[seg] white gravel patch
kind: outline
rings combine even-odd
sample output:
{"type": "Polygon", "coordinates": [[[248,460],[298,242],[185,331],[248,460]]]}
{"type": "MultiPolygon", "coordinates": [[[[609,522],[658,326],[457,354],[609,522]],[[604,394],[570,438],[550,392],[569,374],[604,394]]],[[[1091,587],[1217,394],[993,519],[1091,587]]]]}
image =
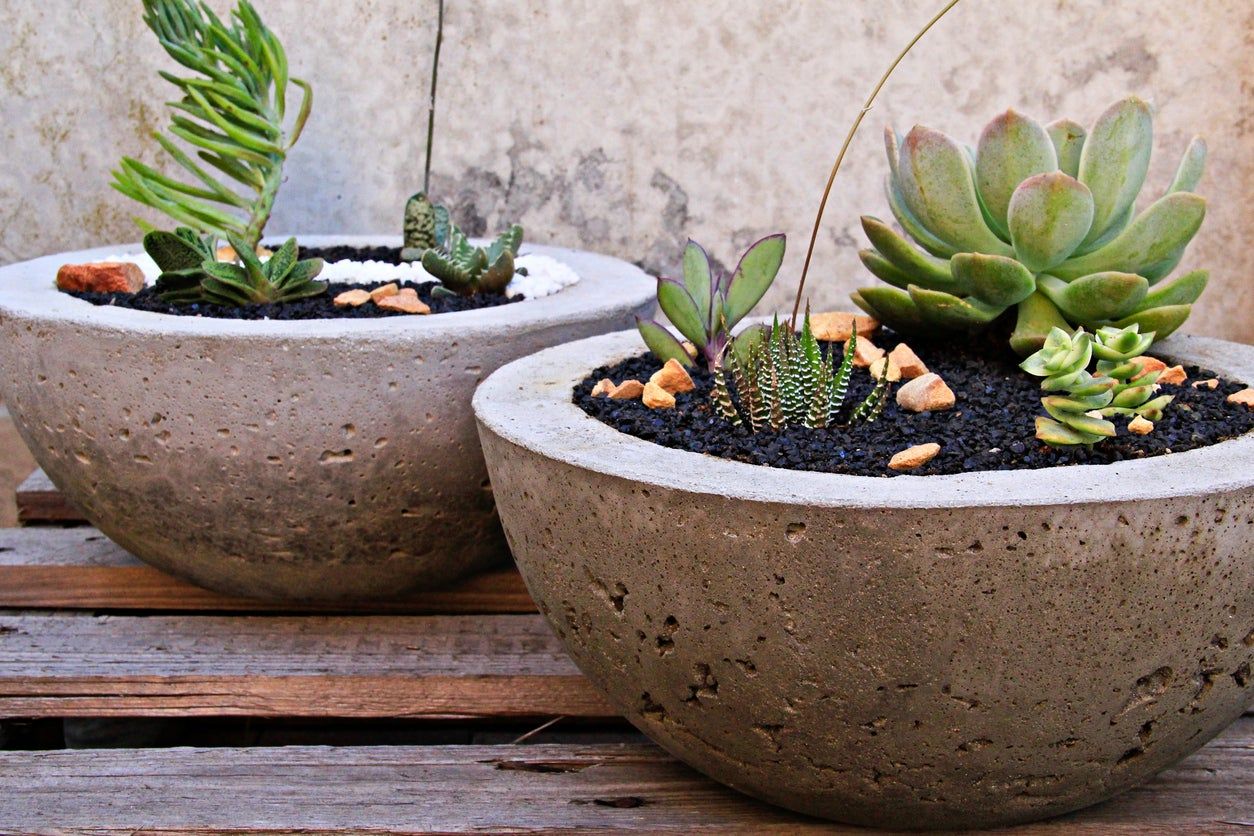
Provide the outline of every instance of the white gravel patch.
{"type": "MultiPolygon", "coordinates": [[[[573,269],[561,261],[545,255],[529,254],[524,251],[515,260],[516,269],[525,268],[528,275],[516,274],[506,289],[507,296],[522,294],[525,301],[549,296],[579,281],[580,277],[573,269]]],[[[383,262],[342,260],[325,265],[318,278],[322,280],[374,286],[391,281],[411,281],[418,283],[434,280],[418,263],[396,265],[383,262]]],[[[150,284],[161,274],[155,262],[145,253],[108,255],[99,261],[130,262],[138,265],[150,284]]]]}

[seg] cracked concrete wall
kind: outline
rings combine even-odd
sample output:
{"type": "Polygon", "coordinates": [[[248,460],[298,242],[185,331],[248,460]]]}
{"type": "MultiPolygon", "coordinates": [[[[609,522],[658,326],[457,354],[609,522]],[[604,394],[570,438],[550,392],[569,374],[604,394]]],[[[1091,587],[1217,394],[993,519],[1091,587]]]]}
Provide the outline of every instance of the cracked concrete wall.
{"type": "MultiPolygon", "coordinates": [[[[683,238],[691,233],[725,261],[761,234],[784,229],[792,237],[788,260],[768,305],[786,306],[831,157],[872,82],[940,0],[697,0],[605,3],[597,0],[449,0],[435,164],[435,190],[475,232],[518,218],[534,240],[603,250],[660,271],[673,270],[683,238]]],[[[1065,115],[1086,123],[1125,91],[1153,98],[1160,110],[1150,190],[1163,188],[1192,132],[1209,139],[1212,157],[1203,188],[1212,210],[1184,265],[1210,267],[1213,284],[1187,327],[1254,343],[1254,255],[1248,244],[1254,225],[1245,197],[1254,187],[1253,6],[1246,0],[1197,0],[1184,12],[1178,0],[966,0],[903,62],[852,148],[828,212],[812,274],[814,304],[847,307],[847,291],[869,280],[856,260],[861,212],[885,215],[880,128],[922,122],[973,141],[983,123],[1010,105],[1047,120],[1065,115]]],[[[124,152],[158,160],[149,132],[163,123],[167,87],[154,73],[169,64],[140,21],[138,0],[25,0],[0,9],[0,144],[0,261],[134,237],[134,206],[107,187],[109,169],[124,152]]],[[[314,117],[291,161],[272,231],[398,231],[403,200],[420,185],[434,1],[261,0],[262,12],[287,42],[293,67],[317,86],[314,117]]]]}

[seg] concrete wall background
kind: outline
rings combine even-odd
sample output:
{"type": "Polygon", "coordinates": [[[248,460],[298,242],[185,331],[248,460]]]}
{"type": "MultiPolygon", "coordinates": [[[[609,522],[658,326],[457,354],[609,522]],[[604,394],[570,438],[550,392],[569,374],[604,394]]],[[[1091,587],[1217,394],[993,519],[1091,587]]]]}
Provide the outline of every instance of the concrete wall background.
{"type": "MultiPolygon", "coordinates": [[[[519,218],[531,239],[603,250],[659,270],[671,270],[689,233],[726,261],[759,235],[782,229],[790,234],[789,260],[768,304],[787,305],[830,158],[867,90],[894,53],[940,4],[938,0],[449,0],[435,167],[437,194],[456,206],[464,226],[477,230],[519,218]]],[[[1211,199],[1211,213],[1185,264],[1212,268],[1212,285],[1188,327],[1254,343],[1254,255],[1248,245],[1254,226],[1247,195],[1254,189],[1254,6],[1246,0],[1162,0],[965,0],[901,65],[852,148],[828,214],[811,282],[816,306],[847,306],[846,293],[869,280],[856,260],[859,213],[883,214],[881,127],[923,122],[973,141],[983,123],[1010,105],[1046,120],[1065,115],[1088,124],[1111,100],[1128,91],[1152,98],[1160,108],[1151,188],[1165,186],[1191,133],[1204,133],[1212,146],[1208,174],[1200,190],[1211,199]]],[[[107,187],[109,169],[124,152],[158,160],[149,132],[164,124],[169,87],[154,74],[169,63],[141,22],[139,0],[4,0],[0,19],[0,262],[136,236],[130,218],[136,207],[107,187]]],[[[398,231],[403,200],[420,185],[435,0],[259,0],[262,13],[287,43],[294,71],[316,84],[314,119],[291,161],[271,231],[398,231]]]]}

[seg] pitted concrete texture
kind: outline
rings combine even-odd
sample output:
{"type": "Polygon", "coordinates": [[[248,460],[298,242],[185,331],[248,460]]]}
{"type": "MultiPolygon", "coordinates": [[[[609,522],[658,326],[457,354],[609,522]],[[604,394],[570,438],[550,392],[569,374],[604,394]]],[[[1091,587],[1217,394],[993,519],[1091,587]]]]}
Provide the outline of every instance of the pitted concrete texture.
{"type": "MultiPolygon", "coordinates": [[[[583,0],[481,0],[447,3],[432,189],[470,234],[485,235],[516,219],[532,240],[604,252],[664,273],[676,271],[686,236],[692,235],[726,264],[761,235],[784,230],[792,240],[780,280],[767,296],[763,311],[789,306],[815,210],[836,149],[881,71],[941,4],[938,0],[700,0],[626,3],[583,0]]],[[[1247,208],[1254,185],[1254,54],[1246,40],[1254,27],[1254,4],[1246,0],[1070,0],[1044,3],[964,0],[918,44],[892,77],[849,151],[821,234],[809,285],[815,310],[849,308],[848,292],[872,280],[855,253],[867,244],[857,218],[866,212],[888,219],[882,127],[926,124],[973,145],[985,124],[1010,106],[1044,121],[1067,117],[1089,126],[1109,103],[1131,92],[1157,102],[1155,155],[1142,207],[1162,194],[1192,133],[1202,133],[1211,145],[1208,171],[1198,189],[1209,199],[1209,214],[1181,269],[1211,268],[1211,284],[1186,329],[1254,343],[1254,213],[1247,208]]],[[[124,154],[169,168],[151,133],[167,124],[172,87],[156,75],[177,68],[143,25],[137,0],[95,0],[66,15],[66,4],[7,3],[0,28],[0,100],[6,103],[0,146],[0,262],[134,237],[133,214],[166,223],[110,189],[108,172],[124,154]]],[[[290,159],[271,230],[399,231],[404,200],[420,187],[436,0],[266,1],[258,9],[285,42],[293,73],[311,80],[316,92],[312,117],[290,159]]],[[[210,0],[222,12],[234,0],[210,0]]]]}
{"type": "MultiPolygon", "coordinates": [[[[636,335],[617,334],[560,347],[511,364],[490,377],[475,394],[475,410],[507,537],[532,594],[582,670],[634,724],[687,763],[728,785],[795,810],[858,824],[905,828],[963,828],[1024,822],[1087,806],[1133,786],[1193,751],[1242,713],[1254,693],[1254,435],[1178,455],[1110,465],[885,479],[777,470],[668,449],[615,432],[571,405],[571,387],[594,367],[640,351],[636,335]]],[[[1180,337],[1162,345],[1172,357],[1254,381],[1254,347],[1180,337]]]]}
{"type": "MultiPolygon", "coordinates": [[[[51,283],[59,263],[88,261],[103,251],[65,254],[0,269],[0,390],[21,434],[48,475],[103,533],[151,564],[222,592],[253,597],[327,600],[394,595],[418,586],[437,584],[507,558],[470,410],[472,390],[486,375],[504,363],[557,343],[626,326],[652,306],[655,284],[635,267],[605,256],[550,248],[534,248],[569,263],[584,279],[554,296],[491,309],[421,317],[300,322],[247,322],[159,315],[90,304],[55,291],[51,283]]],[[[381,242],[377,239],[305,237],[304,244],[381,242]]]]}
{"type": "Polygon", "coordinates": [[[35,468],[35,462],[19,435],[5,407],[0,403],[0,527],[11,527],[17,524],[17,511],[14,496],[15,490],[35,468]]]}

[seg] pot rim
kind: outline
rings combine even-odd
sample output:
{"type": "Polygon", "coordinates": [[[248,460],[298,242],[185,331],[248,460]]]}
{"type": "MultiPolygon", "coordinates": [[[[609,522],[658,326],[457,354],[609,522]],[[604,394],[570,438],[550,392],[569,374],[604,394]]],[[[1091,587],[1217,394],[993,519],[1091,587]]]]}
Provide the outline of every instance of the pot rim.
{"type": "MultiPolygon", "coordinates": [[[[589,415],[572,402],[572,389],[596,367],[612,364],[645,351],[636,332],[622,331],[550,348],[503,366],[480,385],[472,402],[481,433],[490,432],[526,450],[578,468],[661,488],[736,500],[834,508],[936,509],[1020,505],[1060,505],[1148,500],[1238,491],[1254,487],[1254,431],[1232,440],[1181,453],[1109,464],[1059,466],[1030,470],[990,471],[943,475],[879,477],[800,471],[746,463],[661,446],[623,433],[589,415]]],[[[1254,380],[1254,346],[1180,334],[1154,347],[1156,355],[1209,368],[1235,380],[1254,380]]]]}
{"type": "MultiPolygon", "coordinates": [[[[89,262],[114,254],[141,249],[139,242],[57,253],[0,268],[0,316],[20,317],[38,321],[58,321],[152,335],[200,337],[334,339],[350,337],[445,337],[454,341],[470,332],[491,333],[554,326],[594,317],[611,307],[637,308],[655,295],[656,282],[639,268],[621,259],[588,251],[524,243],[522,253],[545,255],[566,263],[580,275],[580,281],[552,295],[507,305],[426,316],[306,320],[243,320],[173,315],[94,304],[56,290],[54,281],[57,269],[63,264],[89,262]]],[[[400,245],[400,236],[374,235],[297,235],[302,247],[345,245],[400,245]]],[[[282,239],[287,236],[266,235],[266,240],[282,239]]]]}

